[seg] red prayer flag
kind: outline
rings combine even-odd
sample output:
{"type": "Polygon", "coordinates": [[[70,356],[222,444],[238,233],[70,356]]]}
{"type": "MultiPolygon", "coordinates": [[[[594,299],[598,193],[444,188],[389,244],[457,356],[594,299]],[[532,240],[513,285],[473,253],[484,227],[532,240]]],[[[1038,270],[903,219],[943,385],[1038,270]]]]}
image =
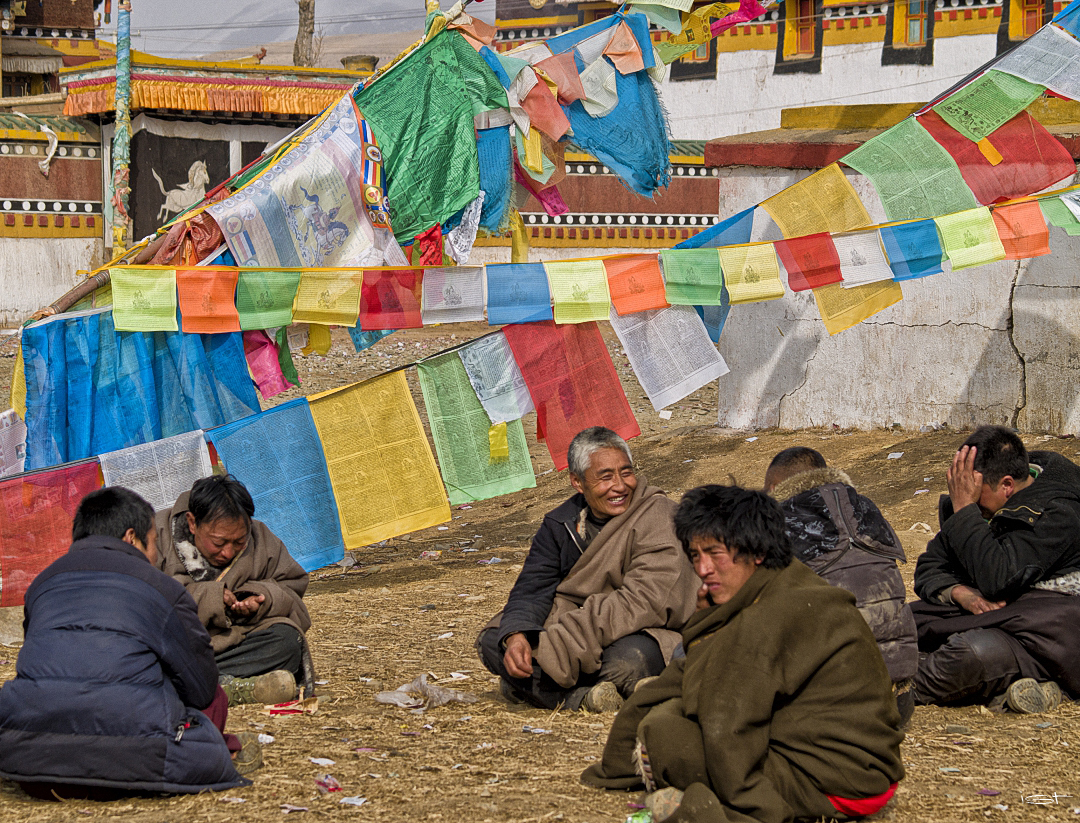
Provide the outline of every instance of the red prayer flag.
{"type": "Polygon", "coordinates": [[[438,223],[414,238],[414,244],[411,262],[419,266],[441,266],[443,262],[443,251],[442,228],[438,223]]]}
{"type": "Polygon", "coordinates": [[[524,378],[537,412],[537,424],[557,470],[567,468],[567,452],[573,436],[587,427],[601,425],[613,430],[626,440],[639,435],[640,429],[633,415],[596,322],[559,325],[546,322],[506,325],[503,331],[524,378]]]}
{"type": "Polygon", "coordinates": [[[775,241],[774,247],[788,274],[788,284],[792,291],[812,289],[842,281],[839,258],[830,234],[826,233],[819,233],[810,235],[775,241]]]}
{"type": "Polygon", "coordinates": [[[1001,162],[993,165],[977,144],[951,127],[936,112],[928,111],[918,117],[918,121],[955,160],[965,181],[980,204],[987,205],[1029,195],[1042,190],[1074,174],[1076,166],[1069,151],[1036,120],[1024,110],[989,135],[987,139],[1001,157],[1001,162]]]}
{"type": "Polygon", "coordinates": [[[412,269],[380,270],[364,270],[359,309],[358,326],[364,331],[387,330],[422,327],[421,310],[422,268],[412,269]]]}
{"type": "Polygon", "coordinates": [[[992,216],[1005,252],[1005,259],[1021,259],[1050,254],[1049,242],[1049,230],[1037,201],[1029,200],[992,209],[992,216]]]}
{"type": "Polygon", "coordinates": [[[60,468],[26,474],[0,480],[0,572],[2,579],[0,590],[0,607],[23,605],[26,590],[35,577],[53,561],[64,554],[72,543],[71,535],[74,513],[85,495],[102,487],[100,468],[96,459],[60,468]]]}

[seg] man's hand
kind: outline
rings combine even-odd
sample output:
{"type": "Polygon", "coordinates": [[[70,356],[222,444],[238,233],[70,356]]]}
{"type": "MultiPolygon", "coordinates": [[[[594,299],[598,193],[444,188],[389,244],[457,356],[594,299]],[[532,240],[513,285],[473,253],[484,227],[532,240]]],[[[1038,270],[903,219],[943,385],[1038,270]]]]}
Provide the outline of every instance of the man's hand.
{"type": "Polygon", "coordinates": [[[974,464],[976,453],[976,447],[963,446],[955,455],[951,465],[947,472],[947,484],[954,512],[958,512],[962,508],[973,503],[978,503],[982,492],[983,474],[974,470],[974,464]]]}
{"type": "Polygon", "coordinates": [[[701,610],[710,608],[714,605],[709,596],[709,590],[707,585],[703,584],[697,591],[697,610],[701,610]]]}
{"type": "Polygon", "coordinates": [[[533,673],[532,658],[532,648],[524,633],[518,632],[508,636],[505,641],[505,651],[503,661],[508,673],[513,677],[520,678],[530,677],[533,673]]]}
{"type": "Polygon", "coordinates": [[[249,616],[257,613],[261,604],[265,601],[265,595],[250,595],[244,599],[239,599],[226,587],[223,591],[223,600],[225,609],[241,616],[249,616]]]}
{"type": "Polygon", "coordinates": [[[956,605],[969,612],[976,615],[1002,608],[1006,605],[1006,601],[989,601],[976,589],[958,584],[953,587],[950,594],[951,598],[956,605]]]}

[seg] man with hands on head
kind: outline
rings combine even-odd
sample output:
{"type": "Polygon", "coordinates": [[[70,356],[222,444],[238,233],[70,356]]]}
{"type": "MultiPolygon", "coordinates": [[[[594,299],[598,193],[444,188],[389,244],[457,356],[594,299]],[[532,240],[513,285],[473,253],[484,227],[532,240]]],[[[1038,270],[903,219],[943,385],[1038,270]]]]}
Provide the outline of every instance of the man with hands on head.
{"type": "Polygon", "coordinates": [[[993,707],[1028,713],[1054,709],[1062,698],[1061,688],[1072,694],[1080,693],[1080,644],[1074,627],[1080,623],[1080,515],[1080,467],[1054,452],[1041,451],[1028,454],[1019,436],[1002,426],[981,426],[958,449],[947,472],[948,493],[939,504],[940,530],[916,565],[914,587],[920,601],[911,604],[919,631],[920,650],[925,653],[913,686],[917,704],[989,703],[993,707]]]}

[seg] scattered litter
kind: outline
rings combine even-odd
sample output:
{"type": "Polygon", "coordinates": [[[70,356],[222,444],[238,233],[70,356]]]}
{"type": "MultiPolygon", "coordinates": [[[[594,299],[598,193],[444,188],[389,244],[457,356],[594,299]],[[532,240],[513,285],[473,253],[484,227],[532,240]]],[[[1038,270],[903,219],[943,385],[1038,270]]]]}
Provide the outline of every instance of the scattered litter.
{"type": "Polygon", "coordinates": [[[449,530],[449,526],[438,526],[437,529],[438,530],[442,531],[449,530]]]}
{"type": "Polygon", "coordinates": [[[914,492],[915,496],[929,492],[929,489],[919,489],[914,492]]]}
{"type": "Polygon", "coordinates": [[[379,751],[374,748],[360,747],[362,748],[355,748],[354,751],[358,753],[367,753],[379,751]]]}
{"type": "Polygon", "coordinates": [[[351,797],[343,797],[339,802],[342,804],[354,806],[363,806],[367,801],[366,797],[353,796],[351,797]]]}
{"type": "Polygon", "coordinates": [[[313,714],[317,713],[319,700],[318,696],[285,702],[269,706],[265,706],[261,713],[271,715],[286,715],[313,714]]]}
{"type": "Polygon", "coordinates": [[[395,691],[378,693],[375,698],[377,702],[413,709],[426,709],[440,706],[453,701],[472,703],[477,701],[476,696],[457,690],[444,688],[427,683],[427,675],[423,674],[412,681],[399,687],[395,691]]]}
{"type": "Polygon", "coordinates": [[[1001,792],[997,790],[993,789],[986,788],[982,788],[977,791],[977,794],[984,796],[998,796],[1001,792]]]}
{"type": "Polygon", "coordinates": [[[432,603],[421,606],[420,609],[422,611],[429,611],[437,609],[437,605],[432,603]]]}
{"type": "Polygon", "coordinates": [[[219,802],[238,804],[247,802],[245,798],[231,796],[227,796],[219,798],[219,802]]]}
{"type": "Polygon", "coordinates": [[[492,557],[485,560],[481,560],[477,561],[478,564],[485,565],[491,565],[503,562],[503,559],[498,557],[492,557]]]}
{"type": "Polygon", "coordinates": [[[486,743],[481,743],[476,746],[476,749],[489,749],[494,748],[494,744],[485,742],[486,743]]]}
{"type": "Polygon", "coordinates": [[[1005,804],[994,804],[991,808],[1002,811],[1007,811],[1009,808],[1009,806],[1005,804]]]}
{"type": "Polygon", "coordinates": [[[401,732],[402,737],[403,736],[413,736],[417,737],[421,736],[419,732],[401,732]]]}
{"type": "Polygon", "coordinates": [[[944,773],[959,773],[961,770],[955,767],[940,767],[938,770],[944,773]]]}
{"type": "Polygon", "coordinates": [[[467,504],[462,504],[457,507],[458,510],[469,510],[473,508],[471,505],[467,504]]]}
{"type": "Polygon", "coordinates": [[[893,452],[888,455],[887,459],[898,459],[903,456],[904,452],[893,452]]]}
{"type": "Polygon", "coordinates": [[[329,680],[317,680],[313,682],[316,685],[325,685],[329,684],[329,680]]]}
{"type": "Polygon", "coordinates": [[[370,648],[364,645],[357,645],[356,648],[360,650],[367,650],[370,648]]]}
{"type": "Polygon", "coordinates": [[[260,744],[265,745],[273,743],[275,740],[274,736],[269,734],[263,733],[258,733],[258,741],[260,744]]]}
{"type": "Polygon", "coordinates": [[[923,482],[929,482],[934,478],[930,477],[924,477],[923,480],[923,482]]]}
{"type": "Polygon", "coordinates": [[[446,632],[436,637],[437,640],[449,639],[454,636],[454,632],[446,632]]]}
{"type": "Polygon", "coordinates": [[[424,560],[435,560],[441,558],[442,550],[433,550],[435,551],[427,550],[429,551],[424,551],[419,555],[419,559],[424,560]]]}
{"type": "Polygon", "coordinates": [[[1054,724],[1050,722],[1046,722],[1042,723],[1036,724],[1036,728],[1042,729],[1051,728],[1054,724]]]}
{"type": "Polygon", "coordinates": [[[342,791],[340,783],[331,774],[322,774],[315,778],[316,787],[320,794],[325,794],[342,791]]]}
{"type": "Polygon", "coordinates": [[[911,531],[915,531],[929,534],[933,532],[932,528],[927,524],[923,522],[916,522],[907,530],[911,531]]]}
{"type": "Polygon", "coordinates": [[[672,412],[669,410],[663,410],[658,413],[661,420],[670,420],[672,416],[672,412]]]}
{"type": "Polygon", "coordinates": [[[523,725],[522,730],[523,732],[537,734],[551,734],[553,730],[534,727],[527,725],[523,725]]]}
{"type": "Polygon", "coordinates": [[[760,438],[756,437],[758,436],[754,436],[746,438],[746,442],[753,442],[760,438]]]}
{"type": "Polygon", "coordinates": [[[460,680],[469,679],[469,675],[460,671],[450,672],[450,679],[460,680]]]}
{"type": "Polygon", "coordinates": [[[308,757],[309,761],[316,765],[323,766],[330,766],[335,765],[335,761],[331,759],[326,758],[322,758],[308,757]]]}
{"type": "Polygon", "coordinates": [[[945,734],[970,734],[970,729],[967,725],[950,724],[945,726],[945,734]]]}
{"type": "Polygon", "coordinates": [[[310,810],[307,807],[297,806],[290,804],[280,804],[280,807],[284,814],[287,814],[291,812],[306,812],[310,810]]]}
{"type": "Polygon", "coordinates": [[[684,464],[688,463],[693,462],[693,459],[687,459],[683,461],[684,464]]]}
{"type": "Polygon", "coordinates": [[[653,823],[653,817],[651,812],[645,809],[643,809],[630,814],[623,823],[653,823]]]}

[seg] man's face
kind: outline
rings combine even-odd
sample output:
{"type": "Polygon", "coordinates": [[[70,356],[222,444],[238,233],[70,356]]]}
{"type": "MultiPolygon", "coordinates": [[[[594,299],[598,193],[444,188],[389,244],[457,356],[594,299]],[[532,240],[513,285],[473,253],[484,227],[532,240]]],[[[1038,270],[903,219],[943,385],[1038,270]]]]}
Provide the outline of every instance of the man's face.
{"type": "Polygon", "coordinates": [[[247,544],[250,527],[248,522],[242,519],[219,518],[196,525],[194,516],[187,511],[188,526],[193,536],[196,548],[211,565],[217,567],[227,566],[244,548],[247,544]]]}
{"type": "Polygon", "coordinates": [[[988,519],[1003,507],[1011,495],[1013,484],[1011,477],[1004,477],[999,480],[997,484],[993,485],[983,482],[980,495],[977,503],[984,516],[988,519]]]}
{"type": "Polygon", "coordinates": [[[750,578],[761,561],[745,556],[737,556],[722,541],[712,537],[695,537],[690,541],[689,556],[695,571],[707,589],[713,605],[719,605],[730,601],[750,578]]]}
{"type": "Polygon", "coordinates": [[[607,518],[616,516],[625,512],[638,482],[632,465],[626,454],[617,448],[603,448],[592,453],[589,467],[582,478],[571,473],[570,479],[574,489],[583,494],[590,509],[596,517],[607,518]]]}

